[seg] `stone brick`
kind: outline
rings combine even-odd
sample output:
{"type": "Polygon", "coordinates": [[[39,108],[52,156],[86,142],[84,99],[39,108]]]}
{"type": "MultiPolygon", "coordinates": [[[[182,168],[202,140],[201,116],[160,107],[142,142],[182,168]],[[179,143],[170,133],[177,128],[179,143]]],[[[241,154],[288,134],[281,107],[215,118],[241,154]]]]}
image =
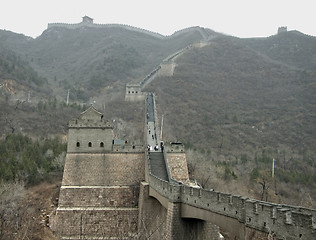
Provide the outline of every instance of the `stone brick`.
{"type": "Polygon", "coordinates": [[[132,185],[139,184],[144,178],[144,153],[123,153],[91,154],[85,153],[87,154],[67,154],[62,185],[65,186],[109,186],[132,185]]]}
{"type": "Polygon", "coordinates": [[[187,165],[186,157],[185,153],[168,153],[168,162],[170,171],[173,179],[184,183],[188,183],[189,181],[189,177],[187,165]]]}
{"type": "Polygon", "coordinates": [[[145,177],[145,164],[143,147],[135,147],[118,149],[113,147],[113,133],[111,123],[102,121],[103,115],[91,106],[76,119],[69,122],[69,129],[68,146],[62,184],[60,191],[59,202],[56,214],[52,219],[53,228],[62,239],[105,239],[110,238],[123,239],[137,236],[138,214],[139,184],[145,177]]]}

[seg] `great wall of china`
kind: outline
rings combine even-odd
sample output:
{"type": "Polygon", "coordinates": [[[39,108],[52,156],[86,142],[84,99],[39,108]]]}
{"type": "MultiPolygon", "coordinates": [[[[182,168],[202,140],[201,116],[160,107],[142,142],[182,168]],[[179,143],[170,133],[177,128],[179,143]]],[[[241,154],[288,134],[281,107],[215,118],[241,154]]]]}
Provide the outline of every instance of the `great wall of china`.
{"type": "Polygon", "coordinates": [[[93,107],[89,108],[77,118],[69,122],[69,136],[66,160],[57,213],[51,217],[51,228],[63,239],[201,239],[220,239],[219,232],[229,239],[255,239],[310,240],[316,238],[316,210],[302,207],[271,203],[225,193],[203,189],[190,183],[187,166],[184,146],[179,143],[164,144],[164,150],[160,147],[159,151],[147,151],[147,145],[158,144],[160,140],[156,110],[154,94],[142,93],[142,88],[157,76],[171,76],[176,65],[174,59],[193,47],[203,47],[204,43],[197,43],[182,49],[168,57],[139,83],[126,85],[126,100],[138,100],[145,101],[146,115],[144,119],[144,146],[140,146],[115,144],[113,137],[113,128],[110,122],[103,120],[103,115],[93,107]]]}
{"type": "MultiPolygon", "coordinates": [[[[201,32],[202,36],[204,34],[200,27],[194,26],[196,27],[191,27],[187,28],[177,31],[171,35],[169,36],[165,36],[158,33],[154,32],[144,29],[132,26],[125,24],[98,24],[93,22],[93,19],[89,18],[90,17],[84,16],[82,22],[78,23],[70,24],[72,23],[48,23],[47,29],[57,28],[76,29],[84,27],[95,28],[119,28],[141,33],[149,35],[157,38],[164,39],[172,38],[177,36],[181,34],[189,32],[195,29],[201,32]]],[[[205,31],[208,32],[207,28],[205,31]]]]}

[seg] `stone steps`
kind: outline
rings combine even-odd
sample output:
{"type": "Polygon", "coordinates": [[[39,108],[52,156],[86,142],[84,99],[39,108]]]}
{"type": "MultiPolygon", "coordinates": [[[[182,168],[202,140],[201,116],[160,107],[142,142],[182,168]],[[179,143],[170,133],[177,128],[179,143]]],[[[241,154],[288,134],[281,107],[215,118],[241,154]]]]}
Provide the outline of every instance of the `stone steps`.
{"type": "Polygon", "coordinates": [[[162,152],[150,152],[149,157],[150,163],[151,173],[161,179],[169,182],[167,170],[164,158],[162,152]]]}

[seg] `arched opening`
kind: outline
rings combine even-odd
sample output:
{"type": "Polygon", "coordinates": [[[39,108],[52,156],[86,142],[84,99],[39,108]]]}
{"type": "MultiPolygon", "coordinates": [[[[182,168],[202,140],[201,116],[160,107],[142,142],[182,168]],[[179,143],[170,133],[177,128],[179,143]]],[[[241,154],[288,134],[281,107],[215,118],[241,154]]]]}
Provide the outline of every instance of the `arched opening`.
{"type": "Polygon", "coordinates": [[[80,142],[77,142],[76,145],[78,147],[80,147],[80,142]]]}
{"type": "Polygon", "coordinates": [[[92,147],[92,143],[90,141],[88,144],[88,147],[92,147]]]}
{"type": "Polygon", "coordinates": [[[104,147],[104,143],[102,141],[100,144],[101,149],[102,148],[104,147]]]}

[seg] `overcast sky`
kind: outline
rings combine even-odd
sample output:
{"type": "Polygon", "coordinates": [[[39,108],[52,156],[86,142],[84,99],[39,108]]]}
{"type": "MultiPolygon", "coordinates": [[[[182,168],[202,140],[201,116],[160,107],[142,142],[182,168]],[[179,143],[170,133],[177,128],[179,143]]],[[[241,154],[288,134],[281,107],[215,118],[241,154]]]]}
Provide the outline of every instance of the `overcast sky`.
{"type": "Polygon", "coordinates": [[[279,26],[287,26],[289,30],[297,30],[306,34],[316,36],[316,27],[315,0],[191,0],[79,0],[0,0],[0,28],[33,37],[37,37],[47,28],[47,24],[56,22],[67,23],[78,23],[82,21],[82,17],[86,15],[94,19],[94,22],[102,24],[114,23],[125,24],[142,28],[165,35],[170,35],[176,31],[188,27],[197,26],[209,28],[215,31],[239,37],[267,37],[275,34],[279,26]]]}

